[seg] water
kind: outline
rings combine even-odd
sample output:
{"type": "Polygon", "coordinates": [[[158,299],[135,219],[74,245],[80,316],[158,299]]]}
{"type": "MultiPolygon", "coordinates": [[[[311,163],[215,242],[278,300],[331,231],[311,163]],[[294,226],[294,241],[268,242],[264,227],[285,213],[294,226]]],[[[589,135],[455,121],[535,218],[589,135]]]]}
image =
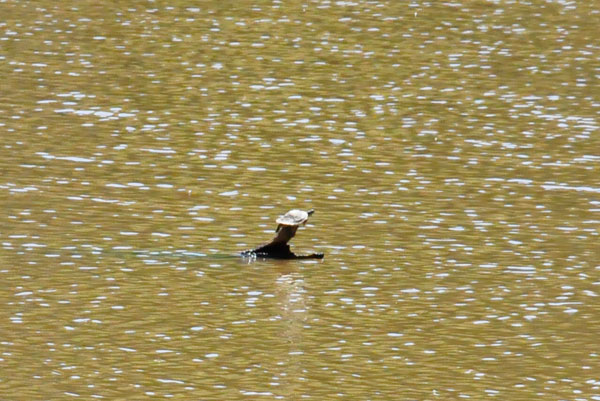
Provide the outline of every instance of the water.
{"type": "Polygon", "coordinates": [[[599,293],[600,164],[597,29],[600,10],[595,3],[451,2],[204,2],[198,5],[158,2],[106,6],[91,2],[64,3],[0,2],[1,143],[0,216],[0,373],[1,399],[320,399],[600,399],[597,298],[599,293]],[[297,253],[325,252],[322,261],[258,261],[254,263],[230,256],[271,239],[277,217],[292,208],[317,209],[291,243],[297,253]]]}

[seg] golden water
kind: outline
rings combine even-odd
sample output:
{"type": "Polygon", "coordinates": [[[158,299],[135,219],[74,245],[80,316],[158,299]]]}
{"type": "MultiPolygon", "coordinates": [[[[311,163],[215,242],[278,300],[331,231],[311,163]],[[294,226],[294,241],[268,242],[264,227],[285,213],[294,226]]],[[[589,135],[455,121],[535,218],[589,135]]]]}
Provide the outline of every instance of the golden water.
{"type": "Polygon", "coordinates": [[[598,77],[600,8],[597,2],[497,1],[431,2],[322,0],[302,2],[241,1],[165,2],[0,2],[0,206],[0,400],[112,399],[282,400],[501,399],[600,399],[598,296],[600,292],[600,154],[598,77]],[[292,208],[317,209],[306,227],[300,229],[292,245],[298,253],[325,252],[324,261],[249,262],[228,256],[270,239],[277,216],[292,208]]]}

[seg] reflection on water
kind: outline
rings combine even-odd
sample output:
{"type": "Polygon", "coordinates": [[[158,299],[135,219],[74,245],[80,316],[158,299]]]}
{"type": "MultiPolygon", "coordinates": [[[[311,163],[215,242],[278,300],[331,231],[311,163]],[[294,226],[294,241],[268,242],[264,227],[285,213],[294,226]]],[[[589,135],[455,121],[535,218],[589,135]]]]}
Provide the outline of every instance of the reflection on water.
{"type": "Polygon", "coordinates": [[[0,72],[3,78],[0,104],[1,160],[0,272],[5,290],[0,293],[0,370],[0,393],[7,399],[133,399],[182,398],[231,400],[252,397],[271,399],[431,399],[480,398],[525,399],[600,399],[597,346],[598,244],[600,221],[598,58],[597,30],[599,11],[593,2],[324,2],[157,4],[101,5],[85,1],[72,4],[10,2],[0,4],[0,72]],[[318,210],[293,240],[293,250],[326,253],[323,261],[245,261],[232,255],[272,238],[275,218],[291,208],[318,210]]]}

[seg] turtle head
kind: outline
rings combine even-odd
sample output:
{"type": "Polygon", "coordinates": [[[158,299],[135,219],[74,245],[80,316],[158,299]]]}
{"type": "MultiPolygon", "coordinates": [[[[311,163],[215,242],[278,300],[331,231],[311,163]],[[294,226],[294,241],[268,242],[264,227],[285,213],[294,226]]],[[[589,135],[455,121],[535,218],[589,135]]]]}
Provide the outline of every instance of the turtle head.
{"type": "Polygon", "coordinates": [[[315,211],[314,209],[311,209],[307,211],[307,213],[310,217],[315,211]]]}

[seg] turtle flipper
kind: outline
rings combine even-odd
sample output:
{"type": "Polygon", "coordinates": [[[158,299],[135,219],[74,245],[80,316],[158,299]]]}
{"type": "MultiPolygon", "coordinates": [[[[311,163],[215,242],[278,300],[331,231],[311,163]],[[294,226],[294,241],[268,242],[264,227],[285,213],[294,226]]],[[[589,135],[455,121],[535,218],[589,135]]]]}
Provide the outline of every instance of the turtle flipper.
{"type": "Polygon", "coordinates": [[[311,253],[313,254],[305,255],[295,255],[295,259],[323,259],[324,257],[324,253],[311,253]]]}

